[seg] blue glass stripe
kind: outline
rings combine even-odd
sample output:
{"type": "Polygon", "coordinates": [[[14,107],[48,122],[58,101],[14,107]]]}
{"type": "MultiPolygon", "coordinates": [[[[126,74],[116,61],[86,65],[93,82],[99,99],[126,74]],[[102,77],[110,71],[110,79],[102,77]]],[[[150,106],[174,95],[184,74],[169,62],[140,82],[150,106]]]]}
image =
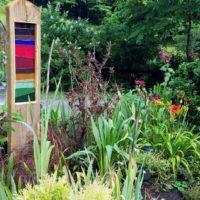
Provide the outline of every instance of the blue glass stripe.
{"type": "Polygon", "coordinates": [[[35,83],[33,82],[24,82],[18,83],[17,81],[16,86],[17,89],[26,88],[34,88],[35,87],[35,83]]]}
{"type": "Polygon", "coordinates": [[[20,45],[35,45],[35,41],[31,41],[19,40],[15,40],[15,44],[20,45]]]}

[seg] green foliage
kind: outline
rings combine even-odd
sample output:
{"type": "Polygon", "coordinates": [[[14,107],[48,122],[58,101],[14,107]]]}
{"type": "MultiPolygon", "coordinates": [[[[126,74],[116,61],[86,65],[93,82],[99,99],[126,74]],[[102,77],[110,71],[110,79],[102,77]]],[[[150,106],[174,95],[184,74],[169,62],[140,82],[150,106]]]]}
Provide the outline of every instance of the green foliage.
{"type": "MultiPolygon", "coordinates": [[[[47,64],[51,43],[54,39],[56,41],[52,57],[51,68],[51,75],[50,73],[51,84],[54,83],[54,79],[58,79],[62,74],[65,78],[65,80],[70,79],[69,74],[69,65],[73,65],[74,69],[77,67],[73,60],[74,59],[72,55],[75,51],[81,57],[90,49],[92,49],[94,45],[92,42],[98,33],[97,29],[86,21],[78,20],[70,20],[66,12],[61,12],[59,4],[56,6],[49,4],[48,7],[43,9],[42,14],[42,44],[43,42],[42,51],[43,63],[42,74],[45,75],[46,73],[46,69],[45,67],[47,64]]],[[[70,81],[68,82],[63,82],[63,86],[69,85],[70,81]]],[[[44,85],[46,83],[45,76],[42,76],[44,85]]]]}
{"type": "Polygon", "coordinates": [[[50,141],[47,140],[48,124],[48,117],[46,118],[42,118],[43,122],[41,130],[41,142],[39,145],[39,141],[37,137],[36,133],[33,132],[34,136],[33,149],[34,147],[34,159],[35,165],[36,175],[37,181],[41,177],[48,172],[48,170],[50,159],[51,154],[53,147],[53,145],[51,145],[50,141]]]}
{"type": "Polygon", "coordinates": [[[142,199],[141,190],[144,174],[142,167],[141,168],[138,174],[137,181],[135,180],[137,171],[137,167],[135,162],[133,159],[131,153],[128,164],[127,168],[126,166],[125,177],[123,177],[122,171],[119,167],[117,173],[113,173],[115,172],[111,171],[111,182],[113,190],[114,199],[117,200],[125,199],[132,200],[138,200],[142,199]]]}
{"type": "MultiPolygon", "coordinates": [[[[116,70],[117,78],[122,78],[130,84],[132,76],[145,76],[150,84],[162,81],[162,77],[158,71],[159,67],[158,54],[160,48],[170,46],[179,50],[179,54],[174,57],[172,61],[172,68],[176,69],[177,65],[184,59],[191,60],[193,50],[198,52],[198,32],[199,27],[198,22],[200,17],[199,12],[199,0],[194,0],[190,1],[186,0],[182,0],[174,2],[169,0],[151,1],[140,1],[130,0],[124,1],[102,0],[89,0],[85,1],[81,0],[62,0],[58,1],[50,0],[51,4],[46,9],[46,1],[36,1],[36,3],[45,5],[43,10],[42,19],[43,45],[42,49],[43,55],[43,74],[46,72],[45,67],[47,55],[50,48],[50,44],[53,39],[59,38],[53,57],[51,77],[58,73],[58,78],[62,72],[69,78],[69,71],[68,67],[70,60],[74,69],[76,67],[69,55],[69,50],[75,50],[79,52],[80,57],[95,46],[98,57],[102,57],[102,51],[109,40],[112,44],[112,59],[108,65],[115,66],[116,70]],[[63,48],[67,54],[67,58],[63,54],[63,48]],[[99,24],[99,26],[95,26],[90,23],[99,24]],[[89,21],[85,21],[88,17],[89,21]]],[[[166,75],[171,72],[168,69],[166,75]]],[[[67,82],[66,86],[70,86],[67,82]]]]}
{"type": "Polygon", "coordinates": [[[140,166],[143,164],[143,168],[146,172],[148,177],[149,174],[151,178],[152,177],[154,177],[156,179],[156,183],[157,187],[161,188],[162,190],[166,190],[171,189],[171,183],[173,179],[172,176],[171,172],[170,163],[166,161],[168,160],[161,158],[163,157],[159,154],[151,153],[139,152],[134,156],[134,160],[135,158],[137,164],[140,166]]]}
{"type": "Polygon", "coordinates": [[[99,176],[93,177],[94,173],[92,167],[92,162],[90,162],[87,173],[83,172],[76,172],[77,178],[73,177],[70,171],[65,169],[65,175],[61,177],[57,177],[56,173],[51,176],[46,175],[40,180],[38,184],[33,186],[27,185],[26,188],[21,191],[19,195],[18,194],[16,200],[31,200],[36,198],[39,200],[47,199],[48,200],[54,199],[75,200],[84,200],[91,199],[98,200],[100,197],[106,200],[112,200],[112,189],[105,185],[101,179],[97,177],[99,176]],[[48,195],[47,193],[48,190],[48,195]]]}
{"type": "MultiPolygon", "coordinates": [[[[59,3],[61,5],[62,9],[62,11],[68,11],[70,18],[76,19],[80,18],[82,19],[86,19],[91,23],[96,24],[100,24],[103,19],[105,16],[110,14],[111,10],[114,6],[115,2],[115,0],[58,0],[60,1],[54,0],[50,0],[49,2],[54,5],[59,3]]],[[[35,0],[34,2],[39,5],[46,7],[46,6],[48,2],[47,1],[35,0]]]]}
{"type": "Polygon", "coordinates": [[[174,86],[177,90],[181,90],[185,92],[185,96],[189,99],[189,104],[188,121],[193,124],[197,125],[197,126],[199,130],[199,119],[200,121],[199,114],[199,108],[198,110],[200,103],[199,98],[200,92],[199,87],[200,81],[199,83],[200,71],[200,67],[199,63],[200,63],[199,59],[195,59],[193,62],[189,63],[182,63],[174,75],[172,80],[171,87],[174,88],[174,86]]]}
{"type": "MultiPolygon", "coordinates": [[[[157,117],[151,117],[152,119],[150,123],[147,121],[146,127],[141,138],[139,145],[143,144],[144,146],[149,145],[153,146],[157,152],[162,152],[164,158],[167,159],[170,164],[173,171],[174,176],[176,176],[178,170],[180,165],[183,165],[190,173],[189,160],[191,156],[198,157],[200,156],[199,147],[199,138],[190,131],[184,128],[174,122],[169,120],[170,118],[169,114],[165,116],[163,110],[160,114],[157,110],[153,115],[157,117]],[[161,119],[158,116],[158,112],[161,119]],[[151,122],[154,122],[152,125],[151,122]],[[158,119],[158,121],[155,120],[158,119]],[[172,125],[177,124],[178,125],[172,125]]],[[[162,109],[164,108],[159,108],[162,109]]]]}
{"type": "MultiPolygon", "coordinates": [[[[111,117],[105,113],[100,116],[95,120],[91,117],[92,134],[93,132],[95,145],[92,149],[92,153],[89,149],[90,155],[95,155],[95,156],[101,176],[105,175],[109,169],[114,169],[116,165],[118,160],[124,159],[125,161],[129,160],[129,155],[128,153],[133,151],[136,141],[141,129],[142,123],[145,117],[145,112],[141,111],[140,107],[137,106],[140,104],[140,98],[137,98],[131,91],[127,94],[119,94],[120,101],[114,110],[111,117]],[[135,96],[135,101],[132,100],[135,96]]],[[[73,156],[73,153],[68,159],[79,156],[84,154],[88,154],[88,150],[86,151],[76,152],[73,156]]]]}
{"type": "Polygon", "coordinates": [[[17,193],[17,191],[15,183],[13,177],[14,173],[13,172],[14,158],[13,154],[11,154],[8,160],[7,165],[3,166],[0,173],[0,199],[7,200],[15,200],[15,196],[17,193]]]}
{"type": "Polygon", "coordinates": [[[186,191],[184,193],[184,197],[188,200],[200,200],[200,186],[198,185],[194,185],[196,186],[193,186],[186,191]]]}
{"type": "Polygon", "coordinates": [[[33,186],[33,188],[31,185],[27,185],[26,188],[21,191],[20,191],[19,195],[17,195],[16,199],[19,200],[32,200],[36,199],[41,200],[51,200],[58,199],[69,200],[70,198],[70,186],[67,180],[66,181],[66,177],[60,178],[57,179],[56,175],[51,176],[47,176],[47,175],[42,179],[40,180],[38,184],[33,186]]]}
{"type": "Polygon", "coordinates": [[[161,84],[164,86],[168,86],[169,83],[173,74],[175,73],[173,69],[170,67],[169,63],[168,63],[164,65],[160,68],[161,72],[162,70],[164,74],[164,82],[161,84]]]}
{"type": "Polygon", "coordinates": [[[0,144],[3,145],[3,143],[7,142],[7,135],[5,134],[10,133],[11,133],[15,130],[10,126],[10,122],[14,122],[14,123],[18,121],[22,121],[23,119],[23,118],[20,114],[16,112],[12,113],[12,116],[10,117],[8,117],[8,113],[4,106],[2,106],[2,112],[0,109],[0,144]]]}
{"type": "Polygon", "coordinates": [[[74,199],[77,200],[89,200],[87,199],[99,200],[103,199],[104,200],[110,200],[114,199],[112,197],[112,190],[102,184],[100,184],[96,182],[93,183],[89,185],[86,185],[74,199]]]}
{"type": "Polygon", "coordinates": [[[186,181],[174,181],[172,184],[173,187],[182,192],[184,192],[187,188],[188,190],[188,185],[186,181]]]}
{"type": "Polygon", "coordinates": [[[5,69],[6,63],[6,54],[4,50],[0,47],[0,83],[3,82],[7,81],[6,80],[6,67],[5,69]]]}

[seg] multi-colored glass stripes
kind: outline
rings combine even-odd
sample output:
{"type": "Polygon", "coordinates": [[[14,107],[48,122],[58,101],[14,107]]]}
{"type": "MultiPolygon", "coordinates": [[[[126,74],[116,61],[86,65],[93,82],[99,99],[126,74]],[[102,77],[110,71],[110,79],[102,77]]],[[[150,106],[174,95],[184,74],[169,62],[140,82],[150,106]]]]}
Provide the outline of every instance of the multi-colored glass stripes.
{"type": "Polygon", "coordinates": [[[15,58],[16,70],[16,74],[15,101],[17,103],[23,102],[34,101],[35,99],[35,26],[34,24],[22,23],[15,23],[15,58]]]}

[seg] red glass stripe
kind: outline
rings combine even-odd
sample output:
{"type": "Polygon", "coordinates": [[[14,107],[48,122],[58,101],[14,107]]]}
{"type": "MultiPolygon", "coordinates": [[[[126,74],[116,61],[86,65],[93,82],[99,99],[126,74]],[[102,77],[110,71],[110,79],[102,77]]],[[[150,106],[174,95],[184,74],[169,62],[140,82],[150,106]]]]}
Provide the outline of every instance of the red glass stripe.
{"type": "Polygon", "coordinates": [[[33,58],[17,57],[16,57],[16,68],[35,68],[35,59],[33,58]]]}
{"type": "Polygon", "coordinates": [[[35,57],[35,46],[33,45],[16,45],[16,49],[15,47],[16,52],[16,56],[20,57],[33,58],[35,57]]]}

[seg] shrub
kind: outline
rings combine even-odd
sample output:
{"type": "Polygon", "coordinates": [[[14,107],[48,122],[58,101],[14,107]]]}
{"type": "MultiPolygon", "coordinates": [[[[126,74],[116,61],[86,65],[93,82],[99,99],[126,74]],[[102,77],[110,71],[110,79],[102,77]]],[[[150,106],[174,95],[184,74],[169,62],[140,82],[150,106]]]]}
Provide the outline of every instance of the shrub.
{"type": "Polygon", "coordinates": [[[98,182],[94,182],[93,184],[88,185],[83,188],[77,196],[77,197],[74,198],[74,200],[110,200],[114,199],[112,197],[112,190],[105,186],[105,185],[97,183],[98,182]]]}
{"type": "Polygon", "coordinates": [[[174,88],[176,87],[176,90],[182,90],[185,92],[186,96],[189,100],[189,107],[188,120],[191,121],[189,122],[198,126],[198,130],[200,127],[200,123],[199,125],[200,119],[199,110],[200,102],[199,98],[200,94],[199,83],[200,85],[200,59],[196,59],[192,62],[188,63],[182,63],[174,75],[174,77],[172,81],[171,87],[174,88]]]}
{"type": "Polygon", "coordinates": [[[188,200],[200,200],[200,186],[197,185],[197,186],[192,187],[185,192],[184,193],[185,198],[188,200]]]}
{"type": "Polygon", "coordinates": [[[175,131],[170,131],[170,127],[167,127],[165,124],[152,128],[153,137],[153,141],[150,135],[146,134],[146,135],[143,139],[144,144],[149,144],[154,147],[157,152],[161,152],[163,153],[163,157],[168,160],[171,164],[171,167],[173,171],[174,176],[175,178],[179,169],[180,165],[184,166],[190,174],[189,160],[193,157],[199,158],[200,154],[199,147],[199,138],[198,138],[191,132],[180,128],[175,131]]]}
{"type": "Polygon", "coordinates": [[[164,190],[170,189],[171,185],[172,176],[171,173],[169,161],[168,163],[167,160],[163,159],[161,155],[153,153],[143,153],[141,152],[135,155],[136,164],[137,163],[138,165],[142,165],[143,162],[144,164],[144,171],[145,169],[147,173],[150,173],[151,177],[156,179],[156,185],[164,190]]]}
{"type": "Polygon", "coordinates": [[[94,182],[84,186],[82,184],[80,190],[77,190],[78,186],[80,186],[78,180],[76,184],[74,178],[72,181],[76,185],[70,185],[70,182],[67,176],[63,176],[62,178],[57,178],[55,173],[54,175],[50,176],[47,175],[43,177],[44,178],[39,181],[39,184],[32,186],[30,184],[26,186],[26,188],[21,191],[16,197],[17,200],[36,200],[34,199],[41,200],[94,200],[112,200],[112,189],[110,189],[106,186],[99,182],[95,181],[94,182]]]}
{"type": "Polygon", "coordinates": [[[45,81],[46,68],[45,65],[47,65],[48,57],[50,49],[51,43],[54,40],[56,40],[56,44],[53,53],[52,57],[51,72],[50,76],[51,80],[51,85],[53,86],[55,78],[60,78],[61,75],[64,75],[66,78],[62,85],[65,86],[70,86],[70,81],[69,66],[71,63],[75,69],[76,68],[73,57],[71,53],[76,51],[80,58],[84,56],[87,52],[92,49],[94,45],[92,39],[96,37],[98,31],[96,27],[90,24],[85,20],[71,20],[68,16],[68,12],[61,12],[61,7],[58,2],[57,6],[49,4],[47,8],[43,8],[42,13],[42,59],[43,63],[42,68],[42,82],[45,86],[46,79],[45,81]],[[62,52],[65,51],[65,53],[62,52]]]}
{"type": "Polygon", "coordinates": [[[70,199],[70,186],[68,182],[65,177],[56,179],[56,175],[52,175],[54,176],[45,176],[44,179],[42,179],[40,180],[38,185],[34,185],[34,186],[29,185],[19,193],[16,198],[18,200],[36,200],[34,199],[41,200],[53,200],[57,199],[68,200],[70,199]]]}

